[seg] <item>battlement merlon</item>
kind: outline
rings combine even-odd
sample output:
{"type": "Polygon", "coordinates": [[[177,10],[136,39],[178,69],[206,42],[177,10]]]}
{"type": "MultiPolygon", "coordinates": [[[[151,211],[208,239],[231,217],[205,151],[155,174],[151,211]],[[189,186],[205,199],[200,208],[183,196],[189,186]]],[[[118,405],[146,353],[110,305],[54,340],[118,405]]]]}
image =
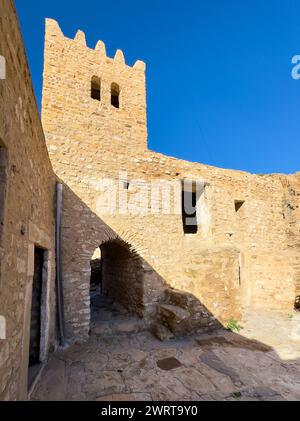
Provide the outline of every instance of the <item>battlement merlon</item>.
{"type": "MultiPolygon", "coordinates": [[[[46,39],[51,39],[53,40],[61,38],[66,39],[75,43],[82,47],[92,50],[87,46],[85,32],[78,30],[74,39],[69,38],[65,36],[56,20],[50,18],[46,18],[46,39]]],[[[99,40],[96,44],[94,51],[99,52],[99,57],[106,58],[119,65],[127,66],[125,60],[124,53],[119,48],[116,52],[114,58],[107,57],[105,44],[103,41],[99,40]]],[[[138,59],[133,66],[128,66],[138,71],[145,72],[146,70],[146,63],[138,59]]]]}

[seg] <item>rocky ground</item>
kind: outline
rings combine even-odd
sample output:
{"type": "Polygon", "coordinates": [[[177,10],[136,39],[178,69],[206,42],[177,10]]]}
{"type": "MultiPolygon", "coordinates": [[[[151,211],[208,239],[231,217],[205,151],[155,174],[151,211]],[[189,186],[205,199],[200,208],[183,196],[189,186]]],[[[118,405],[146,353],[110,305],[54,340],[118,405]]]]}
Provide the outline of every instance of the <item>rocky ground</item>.
{"type": "Polygon", "coordinates": [[[166,401],[203,400],[300,400],[300,314],[258,313],[247,314],[242,324],[243,328],[239,334],[221,330],[210,335],[196,335],[192,337],[167,341],[163,343],[157,340],[149,332],[141,332],[130,334],[116,334],[112,337],[95,335],[85,344],[76,344],[65,350],[60,350],[51,356],[48,364],[44,369],[31,396],[32,400],[38,401],[43,400],[162,400],[166,401]]]}

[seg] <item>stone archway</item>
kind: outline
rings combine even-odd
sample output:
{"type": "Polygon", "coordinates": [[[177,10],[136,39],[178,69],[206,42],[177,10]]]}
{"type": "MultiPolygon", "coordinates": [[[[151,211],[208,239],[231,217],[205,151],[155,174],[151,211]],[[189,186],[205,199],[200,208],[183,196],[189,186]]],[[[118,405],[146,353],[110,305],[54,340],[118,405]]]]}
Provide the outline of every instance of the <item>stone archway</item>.
{"type": "Polygon", "coordinates": [[[121,239],[118,235],[108,228],[102,226],[98,233],[98,241],[91,238],[79,247],[72,247],[72,261],[70,265],[64,264],[64,286],[65,308],[67,335],[69,337],[84,338],[88,336],[90,330],[91,316],[91,278],[93,274],[91,266],[91,259],[96,248],[101,249],[101,269],[103,280],[101,291],[104,295],[121,304],[130,313],[142,317],[144,313],[144,271],[141,259],[130,244],[121,239]]]}
{"type": "Polygon", "coordinates": [[[103,243],[96,251],[91,262],[91,280],[90,289],[91,311],[91,329],[90,333],[98,335],[119,333],[124,331],[128,332],[135,332],[141,329],[145,325],[140,321],[145,317],[144,306],[144,282],[145,276],[143,262],[140,256],[133,251],[129,245],[119,239],[115,239],[103,243]]]}
{"type": "MultiPolygon", "coordinates": [[[[135,291],[131,291],[132,300],[124,291],[122,295],[127,296],[126,308],[143,318],[143,307],[148,301],[150,294],[144,293],[144,284],[149,285],[149,272],[144,261],[139,252],[134,245],[134,236],[127,232],[122,232],[122,238],[78,198],[68,187],[64,185],[64,191],[62,227],[62,250],[64,299],[66,334],[67,338],[71,340],[85,340],[89,335],[91,319],[90,297],[91,263],[92,256],[97,248],[102,248],[108,262],[106,270],[112,286],[120,282],[123,290],[127,289],[129,272],[135,281],[135,291]],[[116,265],[127,272],[127,286],[125,287],[125,277],[115,274],[116,265]],[[136,288],[137,281],[141,286],[136,288]],[[116,259],[119,254],[120,259],[116,259]]],[[[115,299],[118,295],[117,287],[112,287],[109,292],[115,299]]],[[[119,297],[124,305],[123,297],[119,297]]],[[[145,312],[149,312],[148,305],[145,312]]]]}
{"type": "Polygon", "coordinates": [[[146,324],[150,324],[151,320],[156,312],[157,303],[165,292],[165,285],[163,280],[160,276],[147,262],[141,255],[147,255],[147,250],[140,244],[139,237],[130,232],[124,231],[124,224],[117,229],[118,233],[111,228],[97,215],[77,196],[66,186],[64,186],[63,199],[62,234],[62,263],[66,335],[69,340],[85,340],[89,335],[91,320],[90,292],[91,270],[91,260],[96,249],[100,247],[108,262],[105,269],[111,286],[109,293],[115,298],[122,301],[121,303],[132,313],[145,319],[146,324]],[[122,294],[118,293],[118,286],[121,286],[122,294]],[[123,271],[123,275],[119,274],[123,271]]]}

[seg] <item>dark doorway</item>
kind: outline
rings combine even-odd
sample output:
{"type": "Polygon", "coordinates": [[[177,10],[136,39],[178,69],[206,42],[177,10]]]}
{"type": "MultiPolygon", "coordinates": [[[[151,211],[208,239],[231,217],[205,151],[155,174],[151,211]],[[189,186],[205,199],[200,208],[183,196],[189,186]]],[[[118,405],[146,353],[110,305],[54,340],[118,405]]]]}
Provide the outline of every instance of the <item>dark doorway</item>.
{"type": "Polygon", "coordinates": [[[95,252],[95,253],[92,260],[91,261],[91,270],[90,289],[91,297],[94,295],[101,295],[102,293],[102,265],[100,248],[98,248],[95,252]]]}
{"type": "Polygon", "coordinates": [[[90,290],[91,314],[91,319],[92,323],[96,321],[98,316],[99,309],[102,305],[102,295],[103,291],[102,280],[102,268],[101,251],[99,246],[95,251],[95,252],[90,263],[91,267],[90,290]]]}
{"type": "Polygon", "coordinates": [[[32,290],[31,320],[30,329],[30,338],[29,361],[29,371],[28,386],[30,387],[34,380],[38,372],[40,363],[40,353],[41,331],[41,313],[42,291],[43,274],[44,258],[44,250],[35,246],[34,259],[34,272],[32,290]]]}

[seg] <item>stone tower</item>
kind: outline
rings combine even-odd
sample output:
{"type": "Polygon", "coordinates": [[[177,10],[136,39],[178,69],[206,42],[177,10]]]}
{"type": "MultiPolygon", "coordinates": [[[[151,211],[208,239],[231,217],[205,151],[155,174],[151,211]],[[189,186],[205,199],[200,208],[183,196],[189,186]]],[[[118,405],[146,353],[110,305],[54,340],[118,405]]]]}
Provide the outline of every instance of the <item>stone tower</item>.
{"type": "Polygon", "coordinates": [[[57,22],[47,18],[46,25],[44,77],[42,117],[48,148],[55,171],[64,181],[73,186],[74,177],[92,176],[88,173],[92,168],[99,173],[99,169],[95,168],[95,162],[101,162],[101,173],[108,173],[105,169],[105,160],[108,164],[107,169],[109,173],[118,169],[122,166],[120,160],[134,154],[143,152],[147,147],[146,100],[145,75],[145,62],[137,61],[133,67],[126,65],[122,51],[117,49],[114,59],[107,57],[104,43],[99,41],[94,50],[87,47],[84,33],[78,30],[75,39],[69,39],[64,36],[57,22]]]}

